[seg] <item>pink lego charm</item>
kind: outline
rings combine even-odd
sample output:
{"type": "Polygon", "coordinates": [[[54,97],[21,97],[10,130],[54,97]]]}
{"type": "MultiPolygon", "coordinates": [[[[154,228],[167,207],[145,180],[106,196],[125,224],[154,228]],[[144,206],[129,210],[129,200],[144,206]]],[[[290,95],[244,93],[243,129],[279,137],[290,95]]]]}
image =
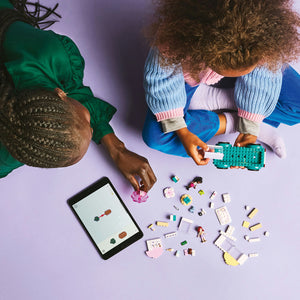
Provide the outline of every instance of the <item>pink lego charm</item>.
{"type": "Polygon", "coordinates": [[[149,197],[146,192],[145,192],[141,190],[137,190],[139,191],[135,191],[131,194],[131,198],[132,198],[134,202],[143,203],[141,202],[146,202],[146,201],[148,198],[149,197]]]}
{"type": "Polygon", "coordinates": [[[173,188],[172,187],[168,187],[164,189],[163,192],[165,197],[167,198],[171,198],[175,197],[175,192],[173,188]]]}

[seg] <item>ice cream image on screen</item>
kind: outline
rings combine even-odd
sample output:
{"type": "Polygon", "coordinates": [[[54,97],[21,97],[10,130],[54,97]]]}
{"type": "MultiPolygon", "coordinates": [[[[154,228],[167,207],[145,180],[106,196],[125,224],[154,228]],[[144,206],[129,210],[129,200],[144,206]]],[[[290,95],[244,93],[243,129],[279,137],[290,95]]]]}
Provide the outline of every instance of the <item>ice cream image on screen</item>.
{"type": "Polygon", "coordinates": [[[99,220],[100,222],[100,218],[101,218],[110,214],[111,214],[112,210],[111,212],[111,209],[106,210],[102,215],[99,216],[95,216],[94,218],[94,221],[98,222],[99,220]]]}

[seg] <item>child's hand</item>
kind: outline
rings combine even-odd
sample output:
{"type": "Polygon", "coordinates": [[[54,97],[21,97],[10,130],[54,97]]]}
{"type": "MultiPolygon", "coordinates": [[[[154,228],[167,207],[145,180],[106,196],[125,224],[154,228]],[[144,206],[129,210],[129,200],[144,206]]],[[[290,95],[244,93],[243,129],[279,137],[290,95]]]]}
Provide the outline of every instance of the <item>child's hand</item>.
{"type": "Polygon", "coordinates": [[[204,158],[204,150],[208,150],[209,147],[208,147],[206,143],[205,143],[194,134],[190,132],[187,128],[183,128],[176,131],[176,132],[182,143],[188,155],[191,156],[197,165],[204,165],[208,164],[209,160],[208,158],[204,158]],[[200,147],[201,149],[198,148],[200,147]]]}
{"type": "Polygon", "coordinates": [[[246,134],[240,133],[237,138],[234,144],[234,146],[243,147],[249,144],[255,144],[258,137],[250,134],[246,134]]]}

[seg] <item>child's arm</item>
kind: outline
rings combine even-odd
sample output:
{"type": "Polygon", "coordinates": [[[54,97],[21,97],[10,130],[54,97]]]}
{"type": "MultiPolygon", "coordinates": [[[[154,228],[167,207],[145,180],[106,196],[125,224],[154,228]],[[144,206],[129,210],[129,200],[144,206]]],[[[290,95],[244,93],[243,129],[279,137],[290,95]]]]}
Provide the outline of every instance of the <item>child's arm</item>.
{"type": "Polygon", "coordinates": [[[255,142],[259,132],[260,125],[264,118],[270,115],[275,108],[279,97],[282,83],[282,74],[281,70],[273,72],[263,67],[257,67],[250,73],[244,76],[239,77],[236,81],[234,95],[236,104],[238,108],[239,121],[237,130],[241,133],[235,143],[236,145],[238,143],[242,146],[255,142]]]}

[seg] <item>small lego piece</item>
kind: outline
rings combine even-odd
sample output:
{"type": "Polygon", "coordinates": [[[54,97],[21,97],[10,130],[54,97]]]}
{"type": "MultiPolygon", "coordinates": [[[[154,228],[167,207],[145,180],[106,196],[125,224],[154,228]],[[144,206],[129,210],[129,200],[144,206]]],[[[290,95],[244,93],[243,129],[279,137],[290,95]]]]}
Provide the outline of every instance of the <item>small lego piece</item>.
{"type": "Polygon", "coordinates": [[[232,225],[228,225],[225,232],[226,232],[227,235],[231,236],[233,233],[235,229],[232,225]]]}
{"type": "Polygon", "coordinates": [[[258,223],[250,227],[249,228],[250,231],[254,231],[262,227],[262,224],[260,223],[258,223]]]}
{"type": "Polygon", "coordinates": [[[133,201],[139,203],[146,202],[146,201],[148,198],[149,197],[146,192],[145,192],[141,190],[137,190],[139,191],[134,191],[131,195],[131,199],[132,197],[133,201]]]}
{"type": "Polygon", "coordinates": [[[172,175],[171,180],[176,183],[180,180],[179,177],[175,176],[173,176],[172,175]]]}
{"type": "Polygon", "coordinates": [[[170,187],[168,187],[164,189],[163,192],[165,197],[167,198],[171,198],[175,197],[175,193],[174,188],[170,187]]]}
{"type": "Polygon", "coordinates": [[[248,257],[253,258],[253,257],[257,257],[260,255],[257,253],[252,253],[248,254],[248,257]]]}
{"type": "Polygon", "coordinates": [[[227,233],[220,230],[219,232],[226,237],[232,240],[232,241],[236,241],[237,239],[231,235],[228,235],[227,233]]]}
{"type": "Polygon", "coordinates": [[[251,223],[247,221],[243,221],[242,226],[246,228],[248,228],[250,224],[251,223]]]}
{"type": "Polygon", "coordinates": [[[202,216],[206,214],[206,211],[205,210],[201,208],[200,212],[197,213],[199,214],[197,215],[202,216]]]}
{"type": "Polygon", "coordinates": [[[256,238],[249,238],[248,242],[259,242],[260,240],[260,238],[258,237],[254,237],[256,238]]]}
{"type": "Polygon", "coordinates": [[[150,224],[147,228],[152,229],[150,230],[155,231],[154,224],[150,224]]]}
{"type": "Polygon", "coordinates": [[[265,231],[264,234],[267,238],[268,237],[270,236],[270,233],[267,231],[265,231]]]}
{"type": "Polygon", "coordinates": [[[209,206],[212,210],[214,208],[214,204],[215,203],[211,202],[210,201],[209,206]]]}
{"type": "Polygon", "coordinates": [[[259,209],[255,208],[248,214],[248,218],[251,219],[257,214],[258,210],[259,209]]]}
{"type": "Polygon", "coordinates": [[[196,250],[192,249],[192,251],[191,255],[194,256],[196,255],[196,250]]]}
{"type": "Polygon", "coordinates": [[[173,252],[175,250],[172,248],[167,248],[166,251],[173,252]]]}
{"type": "Polygon", "coordinates": [[[175,254],[176,257],[180,257],[180,251],[177,250],[175,254]]]}
{"type": "Polygon", "coordinates": [[[170,221],[176,221],[176,215],[170,215],[169,217],[170,221]]]}
{"type": "Polygon", "coordinates": [[[217,217],[221,225],[225,225],[229,223],[231,223],[231,221],[232,221],[227,208],[228,207],[225,206],[221,207],[215,210],[217,217]]]}
{"type": "Polygon", "coordinates": [[[250,237],[247,235],[245,235],[244,238],[246,241],[249,241],[250,237]]]}
{"type": "Polygon", "coordinates": [[[245,207],[245,210],[250,210],[250,208],[247,204],[245,207]]]}
{"type": "Polygon", "coordinates": [[[195,189],[197,185],[202,183],[202,177],[195,177],[186,187],[188,191],[190,188],[194,188],[195,189]]]}
{"type": "Polygon", "coordinates": [[[186,241],[182,241],[181,244],[183,246],[187,244],[187,241],[185,240],[186,241]]]}
{"type": "Polygon", "coordinates": [[[202,243],[206,242],[205,234],[204,230],[200,225],[197,229],[198,234],[197,237],[200,237],[202,243]]]}
{"type": "Polygon", "coordinates": [[[168,227],[169,225],[169,223],[167,222],[157,221],[156,224],[158,226],[164,227],[168,227]]]}
{"type": "Polygon", "coordinates": [[[204,152],[204,158],[216,159],[217,160],[222,160],[224,156],[223,152],[223,148],[222,146],[212,145],[208,145],[209,149],[208,150],[204,152]]]}
{"type": "Polygon", "coordinates": [[[223,193],[222,195],[223,201],[224,203],[228,203],[231,202],[231,198],[229,194],[230,193],[223,193]]]}
{"type": "Polygon", "coordinates": [[[187,206],[191,204],[192,204],[192,197],[190,195],[186,194],[185,194],[181,196],[180,200],[183,205],[187,206]]]}
{"type": "Polygon", "coordinates": [[[217,192],[215,191],[211,194],[210,199],[213,200],[217,194],[217,192]]]}
{"type": "Polygon", "coordinates": [[[173,232],[163,235],[166,237],[164,238],[168,238],[175,237],[177,234],[177,232],[173,232]]]}
{"type": "Polygon", "coordinates": [[[188,210],[189,212],[194,213],[194,206],[191,206],[188,210]]]}
{"type": "Polygon", "coordinates": [[[194,221],[189,219],[185,218],[182,217],[178,227],[178,230],[183,231],[185,229],[186,232],[188,232],[190,228],[191,224],[193,224],[194,221]]]}
{"type": "Polygon", "coordinates": [[[188,254],[188,250],[186,249],[182,250],[184,251],[184,255],[187,256],[188,254]]]}
{"type": "Polygon", "coordinates": [[[153,258],[158,258],[161,254],[162,256],[163,251],[162,242],[161,244],[161,239],[157,238],[159,239],[146,240],[148,251],[146,251],[147,256],[153,258]]]}
{"type": "Polygon", "coordinates": [[[188,254],[191,255],[192,254],[192,250],[194,249],[188,248],[188,254]]]}
{"type": "Polygon", "coordinates": [[[204,191],[202,189],[197,192],[201,195],[199,196],[204,195],[204,191]]]}
{"type": "Polygon", "coordinates": [[[179,210],[179,208],[174,205],[173,206],[178,212],[179,210]]]}

